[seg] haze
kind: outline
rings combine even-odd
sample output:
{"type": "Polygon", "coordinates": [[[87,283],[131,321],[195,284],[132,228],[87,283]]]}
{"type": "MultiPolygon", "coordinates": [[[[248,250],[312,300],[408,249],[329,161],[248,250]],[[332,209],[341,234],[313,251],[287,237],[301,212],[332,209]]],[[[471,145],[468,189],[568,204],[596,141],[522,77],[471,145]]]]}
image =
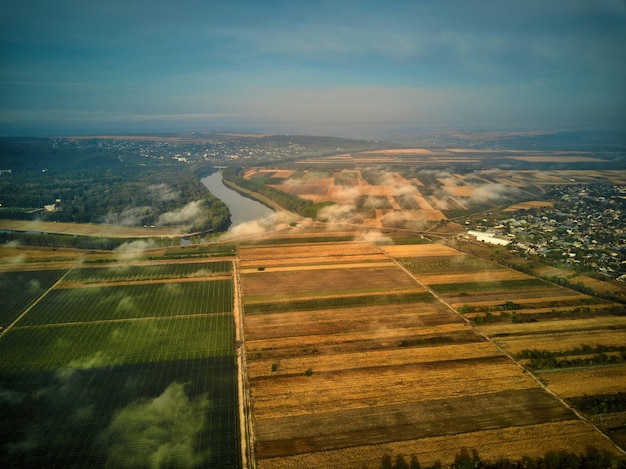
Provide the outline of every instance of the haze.
{"type": "Polygon", "coordinates": [[[584,1],[570,0],[509,2],[493,1],[325,1],[319,2],[245,1],[109,1],[105,2],[5,0],[0,7],[0,126],[3,135],[227,129],[245,129],[263,132],[299,132],[364,137],[410,126],[470,128],[564,128],[571,125],[624,127],[626,103],[626,4],[619,0],[584,1]]]}

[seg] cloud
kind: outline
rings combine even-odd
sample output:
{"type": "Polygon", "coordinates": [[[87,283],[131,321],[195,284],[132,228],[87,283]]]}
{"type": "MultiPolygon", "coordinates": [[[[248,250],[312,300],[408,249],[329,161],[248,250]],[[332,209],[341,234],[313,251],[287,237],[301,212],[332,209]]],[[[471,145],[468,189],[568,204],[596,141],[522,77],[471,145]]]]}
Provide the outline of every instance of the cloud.
{"type": "Polygon", "coordinates": [[[147,206],[141,206],[139,207],[130,207],[126,208],[120,213],[109,212],[103,217],[102,222],[106,224],[125,226],[136,226],[143,225],[144,218],[151,213],[151,207],[147,206]]]}
{"type": "Polygon", "coordinates": [[[164,213],[160,215],[156,223],[157,226],[173,225],[192,224],[204,215],[203,211],[204,205],[202,201],[194,201],[190,202],[180,209],[164,213]]]}
{"type": "Polygon", "coordinates": [[[148,186],[147,189],[153,196],[156,200],[164,202],[167,201],[176,200],[178,197],[178,193],[177,193],[165,183],[161,183],[159,184],[153,184],[148,186]]]}
{"type": "Polygon", "coordinates": [[[72,361],[68,364],[68,369],[87,369],[100,367],[108,365],[108,360],[105,354],[101,351],[98,351],[92,355],[87,357],[83,357],[72,361]]]}
{"type": "Polygon", "coordinates": [[[146,240],[140,240],[130,241],[121,245],[113,251],[114,252],[118,261],[126,261],[136,259],[142,256],[145,251],[156,247],[155,243],[151,238],[146,240]]]}
{"type": "Polygon", "coordinates": [[[206,460],[208,454],[196,451],[196,439],[205,426],[205,416],[210,405],[206,394],[191,399],[187,396],[185,385],[174,382],[165,389],[162,394],[153,399],[144,399],[136,401],[116,412],[109,425],[98,438],[109,448],[105,467],[125,468],[144,467],[156,468],[172,466],[182,468],[197,467],[206,460]]]}
{"type": "Polygon", "coordinates": [[[468,200],[471,204],[479,205],[481,204],[499,202],[503,203],[520,195],[520,191],[517,189],[502,183],[498,183],[494,184],[487,184],[477,187],[471,194],[468,200]]]}

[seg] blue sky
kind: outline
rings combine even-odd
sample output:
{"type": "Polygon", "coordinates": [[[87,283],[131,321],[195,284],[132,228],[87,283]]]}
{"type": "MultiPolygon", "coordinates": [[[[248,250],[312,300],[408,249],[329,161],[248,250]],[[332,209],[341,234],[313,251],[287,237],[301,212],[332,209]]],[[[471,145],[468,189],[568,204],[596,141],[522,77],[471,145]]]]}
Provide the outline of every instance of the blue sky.
{"type": "Polygon", "coordinates": [[[0,4],[0,131],[1,135],[227,129],[378,137],[393,128],[519,129],[566,128],[573,126],[626,127],[626,2],[622,0],[426,0],[400,1],[346,0],[324,1],[100,0],[4,0],[0,4]]]}

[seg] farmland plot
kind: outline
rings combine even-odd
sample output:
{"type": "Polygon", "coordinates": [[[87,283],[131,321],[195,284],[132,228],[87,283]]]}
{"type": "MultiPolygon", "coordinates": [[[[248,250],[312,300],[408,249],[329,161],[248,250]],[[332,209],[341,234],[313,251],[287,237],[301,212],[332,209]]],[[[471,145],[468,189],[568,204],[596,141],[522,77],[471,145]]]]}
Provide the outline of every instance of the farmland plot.
{"type": "MultiPolygon", "coordinates": [[[[134,284],[128,276],[121,279],[119,269],[96,269],[75,273],[72,281],[51,290],[9,330],[0,337],[0,388],[2,415],[0,426],[0,466],[8,467],[144,467],[149,460],[158,466],[237,468],[240,464],[238,444],[237,373],[235,361],[232,280],[212,279],[217,265],[206,266],[196,263],[192,269],[181,265],[159,266],[159,270],[134,268],[134,284]],[[89,286],[89,282],[118,281],[117,286],[89,286]],[[188,274],[190,281],[164,281],[188,274]],[[203,271],[198,275],[210,281],[197,281],[198,268],[203,271]],[[161,278],[150,283],[156,272],[161,278]]],[[[219,275],[229,272],[229,266],[217,266],[219,275]]]]}
{"type": "MultiPolygon", "coordinates": [[[[610,450],[611,446],[549,394],[529,375],[484,338],[476,334],[469,325],[396,266],[383,267],[386,276],[374,276],[365,264],[329,264],[328,269],[307,269],[312,260],[327,253],[325,245],[288,246],[292,270],[260,272],[241,271],[244,310],[244,332],[257,462],[259,467],[345,467],[352,460],[358,468],[370,461],[377,468],[382,454],[372,457],[372,448],[421,448],[420,463],[450,462],[465,438],[484,436],[479,448],[491,448],[489,455],[506,456],[518,454],[542,455],[532,433],[541,427],[544,438],[553,442],[552,450],[575,448],[568,437],[584,434],[584,444],[610,450]],[[384,277],[395,280],[390,284],[413,288],[415,292],[367,293],[361,289],[390,288],[384,277]],[[496,446],[509,448],[507,454],[495,453],[496,446]],[[518,435],[527,429],[526,439],[514,440],[518,435]]],[[[407,246],[381,246],[388,254],[416,258],[442,259],[461,255],[457,251],[440,245],[415,245],[407,246]]],[[[486,292],[495,289],[502,296],[502,283],[513,291],[526,281],[529,288],[537,288],[536,280],[480,264],[480,270],[499,272],[499,283],[483,286],[486,292]]],[[[260,259],[261,247],[240,250],[241,265],[251,266],[260,259]]],[[[343,256],[363,255],[363,243],[343,244],[343,256]]],[[[440,283],[456,292],[458,278],[450,283],[440,283]]],[[[472,270],[461,262],[460,276],[472,270]]],[[[422,269],[425,276],[438,273],[422,269]]]]}
{"type": "Polygon", "coordinates": [[[133,318],[146,318],[179,315],[218,313],[232,311],[232,280],[214,280],[212,281],[177,282],[131,285],[105,286],[74,288],[61,288],[53,290],[34,307],[20,322],[20,326],[57,323],[114,320],[133,318]]]}
{"type": "Polygon", "coordinates": [[[64,270],[42,270],[40,271],[6,272],[0,272],[0,298],[2,298],[2,308],[0,312],[0,326],[6,327],[12,323],[25,309],[30,304],[56,283],[66,271],[64,270]]]}

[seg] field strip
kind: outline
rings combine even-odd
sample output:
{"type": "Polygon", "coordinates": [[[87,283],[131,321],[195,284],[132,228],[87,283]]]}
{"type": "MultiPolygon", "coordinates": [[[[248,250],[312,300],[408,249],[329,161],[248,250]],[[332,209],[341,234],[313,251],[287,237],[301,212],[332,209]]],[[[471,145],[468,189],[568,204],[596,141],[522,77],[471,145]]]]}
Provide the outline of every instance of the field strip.
{"type": "Polygon", "coordinates": [[[510,353],[514,355],[526,350],[538,350],[552,352],[577,348],[586,345],[593,347],[598,345],[613,346],[622,346],[626,344],[626,331],[597,330],[599,331],[585,331],[558,333],[553,333],[544,335],[532,334],[501,338],[496,339],[499,344],[510,353]]]}
{"type": "MultiPolygon", "coordinates": [[[[355,293],[337,294],[320,293],[319,295],[314,296],[309,293],[297,298],[298,301],[307,300],[315,300],[322,299],[327,300],[349,298],[355,297],[355,293]]],[[[274,298],[268,298],[272,301],[264,300],[256,300],[252,301],[248,300],[244,301],[245,306],[251,306],[262,305],[270,303],[279,304],[291,304],[296,295],[290,295],[280,299],[274,298]]],[[[399,295],[415,293],[425,293],[425,289],[419,288],[419,284],[415,288],[402,290],[396,290],[392,292],[399,295]]],[[[363,295],[359,295],[359,297],[375,297],[388,296],[389,291],[378,291],[368,292],[363,295]]],[[[251,298],[249,295],[245,298],[251,298]]]]}
{"type": "MultiPolygon", "coordinates": [[[[500,355],[494,347],[486,341],[481,343],[459,344],[427,347],[384,350],[375,350],[362,352],[346,353],[320,357],[316,361],[316,370],[323,371],[333,371],[381,366],[383,362],[385,366],[406,365],[421,363],[491,357],[500,355]]],[[[256,378],[263,376],[279,376],[283,374],[296,374],[309,367],[311,363],[311,356],[289,358],[256,360],[248,363],[250,374],[256,378]],[[271,372],[273,363],[277,363],[277,371],[271,372]]]]}
{"type": "Polygon", "coordinates": [[[267,458],[259,461],[258,469],[310,468],[337,467],[337,461],[341,461],[343,467],[380,467],[382,455],[403,455],[406,461],[416,454],[418,461],[424,468],[440,463],[446,466],[454,464],[454,455],[449,448],[475,448],[483,460],[493,462],[498,461],[505,453],[510,460],[522,460],[524,456],[542,457],[557,446],[578,454],[581,449],[591,444],[599,450],[614,451],[613,447],[604,441],[599,439],[591,427],[578,420],[564,421],[518,426],[410,440],[360,446],[326,451],[312,452],[286,457],[267,458]]]}
{"type": "Polygon", "coordinates": [[[586,395],[592,395],[622,392],[626,392],[626,368],[623,364],[619,366],[603,367],[588,369],[565,370],[552,373],[542,373],[541,378],[549,388],[559,395],[565,398],[582,397],[586,395]]]}
{"type": "Polygon", "coordinates": [[[213,313],[203,313],[178,315],[156,316],[146,317],[128,318],[101,320],[68,322],[57,323],[38,324],[23,326],[17,326],[20,330],[31,329],[51,328],[59,326],[70,326],[100,324],[121,323],[146,321],[166,319],[191,318],[211,317],[223,315],[231,315],[231,312],[217,312],[213,313]]]}
{"type": "Polygon", "coordinates": [[[591,318],[551,321],[545,321],[533,323],[509,323],[488,325],[476,327],[477,330],[489,336],[502,335],[514,335],[519,334],[526,335],[532,333],[541,335],[559,332],[572,332],[577,333],[583,331],[590,331],[602,329],[619,330],[626,330],[626,317],[605,316],[591,318]]]}
{"type": "Polygon", "coordinates": [[[252,268],[244,268],[240,270],[243,275],[267,272],[285,272],[298,271],[321,270],[351,269],[358,268],[389,267],[394,265],[389,260],[384,262],[354,263],[320,264],[315,264],[305,265],[299,264],[287,266],[282,266],[278,267],[274,266],[264,266],[264,270],[259,270],[258,267],[252,268]]]}
{"type": "Polygon", "coordinates": [[[249,260],[240,261],[240,269],[258,268],[260,266],[268,267],[277,266],[293,266],[316,265],[338,265],[346,263],[362,263],[364,264],[385,261],[389,258],[379,253],[373,254],[346,255],[336,256],[312,256],[292,257],[280,259],[271,259],[249,260]]]}
{"type": "MultiPolygon", "coordinates": [[[[575,305],[580,305],[579,300],[583,298],[586,299],[595,299],[595,298],[582,294],[577,295],[557,296],[546,297],[522,298],[523,302],[521,304],[522,307],[535,303],[548,303],[552,302],[556,303],[565,302],[571,302],[575,305]]],[[[470,304],[477,307],[484,306],[504,305],[509,298],[501,298],[503,299],[494,300],[463,302],[451,302],[451,304],[454,308],[458,308],[466,304],[470,304]]],[[[471,297],[467,298],[471,300],[471,297]]],[[[599,301],[603,300],[596,300],[599,301]]]]}
{"type": "Polygon", "coordinates": [[[334,334],[315,334],[303,336],[293,336],[282,338],[279,340],[275,338],[251,340],[246,341],[247,348],[252,351],[272,350],[277,348],[278,342],[281,349],[285,349],[309,346],[322,346],[328,344],[340,344],[344,342],[349,342],[357,340],[391,339],[396,340],[412,337],[412,338],[434,334],[445,334],[453,332],[468,330],[468,326],[464,323],[453,323],[427,327],[421,326],[410,328],[400,328],[402,335],[399,334],[397,329],[377,330],[353,332],[334,334]]]}
{"type": "Polygon", "coordinates": [[[162,284],[173,283],[199,282],[219,280],[227,280],[232,279],[232,274],[215,274],[217,275],[198,277],[176,277],[163,279],[133,280],[114,280],[102,282],[85,283],[83,282],[65,282],[59,285],[57,289],[90,288],[112,287],[134,285],[162,284]]]}
{"type": "Polygon", "coordinates": [[[294,294],[277,293],[266,295],[245,295],[249,300],[244,303],[248,306],[266,303],[280,302],[284,300],[287,302],[294,300],[302,300],[326,298],[334,298],[349,297],[357,295],[373,295],[400,294],[421,293],[425,291],[417,285],[413,288],[408,288],[400,285],[396,287],[364,288],[360,289],[348,290],[342,288],[337,290],[321,290],[317,292],[314,297],[311,292],[293,293],[294,294]]]}
{"type": "Polygon", "coordinates": [[[497,270],[483,270],[475,272],[471,272],[451,274],[442,273],[429,275],[415,274],[424,284],[432,285],[479,282],[497,281],[506,280],[523,280],[535,278],[515,270],[499,269],[497,270]]]}

